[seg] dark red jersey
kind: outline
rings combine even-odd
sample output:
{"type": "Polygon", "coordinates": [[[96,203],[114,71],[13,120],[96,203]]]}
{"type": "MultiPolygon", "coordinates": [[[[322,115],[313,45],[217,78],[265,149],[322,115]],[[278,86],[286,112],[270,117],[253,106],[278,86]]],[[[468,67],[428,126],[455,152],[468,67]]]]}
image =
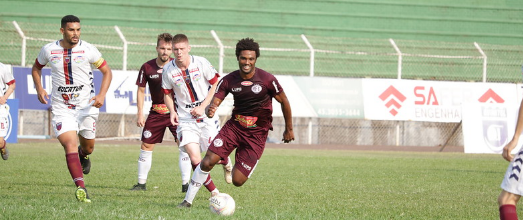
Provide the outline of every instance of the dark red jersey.
{"type": "Polygon", "coordinates": [[[256,67],[254,76],[250,79],[245,80],[241,78],[239,70],[230,73],[221,79],[216,90],[215,97],[223,100],[229,93],[232,93],[234,100],[234,106],[231,119],[241,126],[250,130],[254,131],[258,130],[262,131],[272,130],[272,98],[283,91],[281,86],[275,76],[261,69],[257,68],[256,67]]]}
{"type": "MultiPolygon", "coordinates": [[[[148,82],[152,103],[153,105],[158,104],[164,104],[164,94],[162,90],[162,72],[163,68],[159,67],[156,63],[156,58],[145,62],[141,67],[137,78],[136,85],[140,87],[145,87],[148,82]]],[[[173,60],[173,58],[170,59],[173,60]]]]}

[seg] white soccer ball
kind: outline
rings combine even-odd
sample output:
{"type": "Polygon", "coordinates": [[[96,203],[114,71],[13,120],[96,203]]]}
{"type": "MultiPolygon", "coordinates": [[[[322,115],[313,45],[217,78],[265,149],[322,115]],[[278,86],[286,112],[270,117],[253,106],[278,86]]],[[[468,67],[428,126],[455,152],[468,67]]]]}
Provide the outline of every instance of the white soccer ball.
{"type": "Polygon", "coordinates": [[[233,198],[229,195],[225,193],[220,193],[210,198],[210,203],[209,207],[211,212],[222,216],[229,216],[233,214],[235,210],[235,202],[233,198]]]}

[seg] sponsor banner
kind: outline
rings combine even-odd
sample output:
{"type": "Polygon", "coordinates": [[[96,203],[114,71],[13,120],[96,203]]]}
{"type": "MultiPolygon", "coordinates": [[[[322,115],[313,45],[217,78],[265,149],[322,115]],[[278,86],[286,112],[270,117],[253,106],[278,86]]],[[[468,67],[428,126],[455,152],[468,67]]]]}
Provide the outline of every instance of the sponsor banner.
{"type": "MultiPolygon", "coordinates": [[[[465,153],[502,153],[503,148],[512,138],[514,134],[519,106],[517,104],[509,105],[505,104],[479,103],[463,103],[463,112],[467,112],[463,116],[462,126],[464,142],[464,149],[465,153]]],[[[513,154],[517,153],[523,144],[521,140],[512,152],[513,154]]]]}
{"type": "Polygon", "coordinates": [[[8,120],[9,126],[6,137],[4,137],[7,143],[17,143],[18,141],[17,135],[18,127],[18,118],[19,104],[19,100],[17,99],[8,99],[7,102],[8,107],[9,105],[9,109],[8,120]]]}
{"type": "Polygon", "coordinates": [[[351,118],[355,119],[359,118],[363,118],[364,114],[362,88],[362,83],[361,79],[338,78],[320,77],[313,77],[295,76],[293,78],[299,89],[303,94],[305,99],[304,102],[308,101],[317,114],[317,117],[328,118],[351,118]]]}
{"type": "Polygon", "coordinates": [[[400,80],[386,79],[363,79],[363,90],[365,106],[365,118],[371,120],[390,120],[444,122],[460,122],[462,118],[462,103],[495,103],[511,105],[519,102],[516,93],[518,87],[514,84],[487,83],[448,82],[438,81],[400,80]]]}
{"type": "MultiPolygon", "coordinates": [[[[113,76],[111,84],[106,96],[107,110],[105,110],[109,113],[114,113],[137,114],[137,88],[136,82],[138,75],[138,71],[125,71],[113,70],[113,76]]],[[[147,84],[145,91],[145,97],[143,110],[145,114],[148,114],[149,110],[152,106],[152,102],[149,89],[147,84]]]]}
{"type": "MultiPolygon", "coordinates": [[[[36,89],[33,81],[31,72],[32,68],[26,67],[13,67],[13,74],[16,81],[15,94],[15,98],[20,99],[20,104],[19,109],[45,110],[49,110],[51,100],[47,100],[49,104],[41,104],[38,100],[36,89]]],[[[42,77],[41,81],[43,87],[47,92],[50,98],[51,96],[52,83],[51,78],[51,68],[42,68],[42,77]]],[[[94,82],[96,91],[99,91],[102,79],[102,75],[100,71],[95,70],[93,76],[94,74],[94,82]]],[[[105,112],[106,107],[107,103],[107,98],[106,103],[100,110],[101,112],[105,112]]]]}

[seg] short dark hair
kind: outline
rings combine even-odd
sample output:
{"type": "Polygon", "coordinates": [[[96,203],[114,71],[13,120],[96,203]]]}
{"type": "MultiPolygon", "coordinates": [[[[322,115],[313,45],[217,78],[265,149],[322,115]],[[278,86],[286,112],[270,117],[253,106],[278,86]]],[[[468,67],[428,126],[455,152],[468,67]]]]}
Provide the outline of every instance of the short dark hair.
{"type": "Polygon", "coordinates": [[[159,46],[159,41],[162,40],[166,42],[172,42],[173,38],[173,36],[171,34],[167,33],[161,33],[163,34],[159,34],[157,38],[157,46],[159,46]]]}
{"type": "Polygon", "coordinates": [[[80,23],[80,19],[77,17],[73,15],[68,15],[64,16],[61,20],[61,28],[65,28],[67,23],[73,23],[77,22],[80,23]]]}
{"type": "Polygon", "coordinates": [[[172,42],[173,40],[173,45],[177,43],[184,42],[190,43],[189,42],[188,37],[184,34],[177,34],[173,37],[172,42]]]}
{"type": "Polygon", "coordinates": [[[255,51],[256,53],[256,58],[258,58],[260,56],[259,45],[258,43],[253,40],[255,39],[249,38],[246,38],[239,40],[237,44],[236,45],[236,49],[235,54],[236,52],[236,57],[239,58],[240,52],[244,50],[248,50],[255,51]]]}

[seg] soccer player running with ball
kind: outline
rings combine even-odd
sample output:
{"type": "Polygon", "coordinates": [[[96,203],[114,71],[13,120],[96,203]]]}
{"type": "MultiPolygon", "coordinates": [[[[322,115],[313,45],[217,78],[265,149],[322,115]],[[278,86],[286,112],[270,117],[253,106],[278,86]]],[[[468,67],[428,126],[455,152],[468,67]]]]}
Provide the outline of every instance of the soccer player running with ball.
{"type": "Polygon", "coordinates": [[[261,69],[255,67],[257,59],[260,55],[259,46],[252,38],[240,39],[236,46],[236,55],[240,69],[230,73],[221,79],[211,102],[206,111],[208,117],[214,117],[217,109],[227,95],[232,92],[234,103],[231,119],[227,121],[213,141],[200,164],[193,173],[192,179],[184,201],[177,206],[181,208],[189,208],[202,183],[208,178],[209,173],[218,162],[227,158],[236,148],[235,163],[232,170],[232,183],[236,186],[242,186],[253,173],[264,150],[269,130],[272,130],[272,97],[280,102],[285,122],[285,129],[283,135],[284,144],[294,140],[291,107],[285,94],[277,79],[271,74],[261,69]]]}
{"type": "Polygon", "coordinates": [[[0,98],[0,153],[3,160],[7,160],[9,156],[9,152],[6,146],[6,142],[5,137],[6,136],[10,126],[8,119],[9,111],[9,107],[7,104],[7,100],[14,91],[15,87],[15,80],[12,73],[4,64],[0,63],[0,93],[1,91],[0,98]]]}
{"type": "MultiPolygon", "coordinates": [[[[164,100],[170,112],[170,122],[174,125],[178,125],[177,132],[178,138],[180,142],[179,146],[182,151],[187,152],[194,170],[201,160],[201,152],[206,151],[210,143],[219,131],[219,122],[218,117],[205,117],[205,107],[209,104],[217,85],[219,75],[207,59],[198,56],[188,55],[191,49],[187,36],[183,34],[178,34],[173,37],[173,52],[176,58],[164,66],[162,77],[162,87],[164,90],[164,100]],[[174,102],[176,102],[176,111],[174,108],[174,102]],[[173,100],[172,93],[174,93],[175,101],[173,100]]],[[[220,193],[211,179],[208,175],[204,181],[200,182],[203,185],[210,191],[212,195],[220,193]]],[[[222,161],[226,171],[226,181],[232,169],[232,165],[228,159],[222,161]]]]}
{"type": "MultiPolygon", "coordinates": [[[[163,67],[168,63],[173,60],[172,56],[172,35],[168,33],[163,33],[157,36],[157,44],[156,48],[157,54],[157,58],[148,61],[141,66],[136,83],[138,87],[137,94],[137,126],[143,127],[141,142],[142,140],[141,149],[138,161],[138,183],[129,190],[146,190],[146,183],[148,175],[152,165],[152,154],[156,143],[162,143],[165,131],[167,127],[174,137],[178,142],[176,131],[177,127],[170,122],[170,113],[164,102],[164,97],[162,89],[162,75],[163,67]],[[144,118],[143,109],[145,94],[145,90],[147,83],[149,87],[152,105],[146,121],[144,118]]],[[[188,183],[190,179],[191,169],[191,164],[188,154],[180,150],[179,155],[179,166],[181,171],[182,181],[182,192],[186,192],[188,188],[188,183]]]]}
{"type": "Polygon", "coordinates": [[[91,44],[80,39],[81,30],[80,19],[73,15],[67,15],[62,18],[60,30],[64,38],[43,46],[32,68],[32,76],[37,92],[38,100],[43,104],[48,104],[49,96],[42,85],[41,76],[43,67],[48,64],[51,68],[52,92],[51,90],[52,126],[59,142],[64,147],[68,170],[77,188],[75,195],[79,202],[91,202],[85,187],[83,175],[90,172],[91,164],[89,156],[94,151],[96,128],[96,123],[99,113],[99,108],[103,106],[112,78],[112,71],[96,47],[91,44]],[[95,94],[92,65],[99,69],[103,75],[99,93],[95,94]]]}

